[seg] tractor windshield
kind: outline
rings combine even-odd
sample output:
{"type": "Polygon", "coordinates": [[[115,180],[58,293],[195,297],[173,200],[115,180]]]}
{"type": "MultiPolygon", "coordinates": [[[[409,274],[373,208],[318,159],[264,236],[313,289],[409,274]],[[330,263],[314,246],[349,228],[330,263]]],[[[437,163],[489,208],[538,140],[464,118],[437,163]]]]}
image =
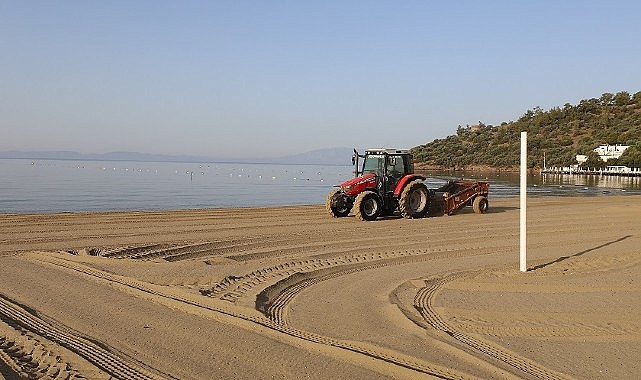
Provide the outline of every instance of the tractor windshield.
{"type": "Polygon", "coordinates": [[[362,174],[368,174],[373,173],[380,176],[384,173],[385,155],[366,155],[363,163],[363,167],[362,174]]]}

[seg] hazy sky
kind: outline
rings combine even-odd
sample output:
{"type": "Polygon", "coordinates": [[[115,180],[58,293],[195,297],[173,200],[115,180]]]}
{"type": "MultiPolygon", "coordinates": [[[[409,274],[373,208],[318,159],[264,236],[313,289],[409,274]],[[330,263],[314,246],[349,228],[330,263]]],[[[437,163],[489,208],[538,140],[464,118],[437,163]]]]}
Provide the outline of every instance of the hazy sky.
{"type": "Polygon", "coordinates": [[[0,1],[0,150],[72,150],[90,154],[116,151],[237,157],[275,156],[341,146],[410,148],[455,133],[457,125],[511,121],[537,105],[545,109],[608,93],[641,91],[641,1],[254,1],[15,1],[0,1]]]}

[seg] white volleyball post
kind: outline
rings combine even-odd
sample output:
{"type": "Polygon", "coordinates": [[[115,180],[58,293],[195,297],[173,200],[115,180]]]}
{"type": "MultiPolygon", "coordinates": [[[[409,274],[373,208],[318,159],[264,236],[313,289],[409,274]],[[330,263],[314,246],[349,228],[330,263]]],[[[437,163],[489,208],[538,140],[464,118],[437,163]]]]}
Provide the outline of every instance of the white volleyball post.
{"type": "Polygon", "coordinates": [[[526,242],[527,238],[526,227],[526,205],[527,183],[527,132],[523,131],[521,134],[521,146],[520,167],[520,272],[527,272],[526,253],[527,246],[526,242]]]}

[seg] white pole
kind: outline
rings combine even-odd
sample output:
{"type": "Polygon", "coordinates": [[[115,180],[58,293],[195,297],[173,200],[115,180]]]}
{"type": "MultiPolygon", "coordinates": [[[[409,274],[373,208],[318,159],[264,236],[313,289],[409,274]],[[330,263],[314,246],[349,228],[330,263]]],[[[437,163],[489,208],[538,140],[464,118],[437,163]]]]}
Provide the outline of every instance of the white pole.
{"type": "Polygon", "coordinates": [[[527,132],[523,131],[521,134],[520,180],[520,272],[527,272],[526,255],[526,247],[527,249],[526,239],[527,235],[526,230],[526,207],[527,173],[527,132]]]}

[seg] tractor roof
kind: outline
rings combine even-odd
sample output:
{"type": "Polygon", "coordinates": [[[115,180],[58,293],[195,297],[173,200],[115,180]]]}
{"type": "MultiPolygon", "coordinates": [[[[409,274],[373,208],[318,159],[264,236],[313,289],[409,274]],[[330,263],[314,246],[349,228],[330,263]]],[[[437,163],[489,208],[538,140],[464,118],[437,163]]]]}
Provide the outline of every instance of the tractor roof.
{"type": "Polygon", "coordinates": [[[381,148],[379,149],[366,149],[365,153],[368,154],[392,154],[396,155],[403,154],[410,154],[409,150],[405,149],[389,149],[381,148]]]}

